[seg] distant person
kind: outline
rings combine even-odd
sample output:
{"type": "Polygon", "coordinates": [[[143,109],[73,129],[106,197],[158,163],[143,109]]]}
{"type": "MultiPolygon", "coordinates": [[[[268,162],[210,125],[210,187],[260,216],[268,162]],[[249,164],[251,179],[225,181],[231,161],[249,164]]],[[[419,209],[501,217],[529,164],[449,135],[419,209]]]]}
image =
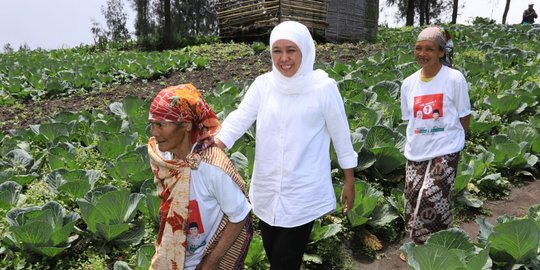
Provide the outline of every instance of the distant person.
{"type": "Polygon", "coordinates": [[[451,36],[449,32],[446,28],[442,27],[439,27],[441,31],[443,31],[444,38],[446,43],[444,48],[445,50],[445,55],[442,64],[452,68],[453,64],[453,56],[454,44],[451,36]]]}
{"type": "Polygon", "coordinates": [[[535,4],[531,3],[528,5],[528,9],[526,9],[523,13],[522,25],[529,25],[534,23],[534,19],[538,17],[536,12],[533,7],[534,5],[535,4]]]}
{"type": "Polygon", "coordinates": [[[152,136],[148,143],[148,153],[158,194],[161,198],[160,213],[160,225],[155,252],[150,269],[161,270],[175,269],[194,270],[218,269],[225,270],[243,270],[243,263],[253,233],[250,213],[251,207],[245,194],[246,188],[243,180],[234,167],[231,161],[222,150],[215,146],[213,136],[221,126],[215,114],[202,97],[199,91],[191,83],[166,88],[160,91],[151,104],[148,119],[150,123],[152,136]]]}
{"type": "MultiPolygon", "coordinates": [[[[432,233],[450,228],[452,224],[452,213],[451,206],[453,189],[460,152],[465,146],[465,135],[468,131],[471,111],[467,82],[460,71],[448,67],[442,64],[446,45],[444,34],[439,27],[428,27],[418,35],[414,49],[414,55],[421,69],[408,77],[404,80],[401,89],[401,102],[402,120],[407,121],[406,142],[404,153],[406,160],[405,187],[404,191],[405,203],[406,228],[411,239],[417,244],[423,244],[432,233]],[[425,132],[418,127],[431,126],[430,132],[425,132]]],[[[403,252],[400,257],[405,260],[403,252]]]]}
{"type": "Polygon", "coordinates": [[[307,27],[299,22],[287,21],[274,27],[270,36],[272,71],[258,76],[249,88],[238,108],[229,114],[224,121],[222,130],[216,135],[216,145],[230,148],[255,122],[256,128],[256,142],[254,167],[249,194],[255,215],[260,219],[259,224],[264,247],[272,270],[296,270],[301,269],[303,255],[315,220],[336,210],[336,197],[331,177],[330,142],[334,146],[338,162],[343,170],[344,184],[341,200],[345,214],[353,208],[355,196],[353,168],[357,166],[358,159],[351,142],[351,136],[342,98],[338,89],[336,81],[330,78],[327,73],[320,69],[314,70],[315,46],[313,39],[307,27]]]}

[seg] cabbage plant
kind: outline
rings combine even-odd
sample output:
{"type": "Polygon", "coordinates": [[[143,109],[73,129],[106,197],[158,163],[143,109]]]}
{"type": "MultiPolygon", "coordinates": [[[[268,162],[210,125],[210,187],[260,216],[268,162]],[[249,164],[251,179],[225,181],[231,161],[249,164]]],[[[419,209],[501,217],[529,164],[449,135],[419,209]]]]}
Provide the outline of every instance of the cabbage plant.
{"type": "Polygon", "coordinates": [[[7,236],[1,241],[14,250],[26,250],[50,257],[56,256],[66,249],[70,247],[71,243],[78,237],[76,236],[70,237],[75,228],[75,224],[80,217],[77,213],[72,213],[66,214],[65,210],[59,203],[52,201],[41,207],[35,206],[24,208],[14,208],[7,213],[7,219],[9,226],[7,236]]]}
{"type": "Polygon", "coordinates": [[[18,203],[24,201],[26,195],[20,193],[23,187],[17,183],[13,181],[7,181],[0,184],[0,209],[10,210],[12,207],[17,206],[18,203]]]}
{"type": "Polygon", "coordinates": [[[473,243],[468,235],[461,229],[453,228],[435,233],[430,236],[424,245],[417,245],[411,242],[403,245],[400,250],[406,254],[408,266],[412,269],[422,270],[439,269],[463,269],[480,270],[489,269],[493,266],[502,269],[537,269],[540,264],[540,205],[534,205],[529,210],[529,214],[523,217],[503,216],[498,217],[496,225],[492,225],[483,218],[478,218],[477,222],[479,226],[478,243],[473,243]]]}
{"type": "Polygon", "coordinates": [[[461,229],[453,228],[432,234],[424,245],[417,245],[411,242],[402,246],[400,250],[405,253],[410,269],[419,270],[438,270],[442,269],[449,270],[460,270],[464,269],[473,270],[477,270],[490,269],[492,262],[489,256],[489,245],[483,249],[477,250],[468,235],[461,229]]]}
{"type": "Polygon", "coordinates": [[[132,193],[128,190],[120,190],[113,186],[102,186],[89,191],[84,197],[76,200],[81,212],[81,216],[86,223],[89,231],[99,238],[108,241],[113,241],[123,243],[138,243],[145,234],[144,225],[134,222],[135,213],[137,213],[139,201],[145,196],[139,193],[132,193]]]}
{"type": "Polygon", "coordinates": [[[74,198],[78,198],[82,197],[90,190],[94,187],[95,182],[99,179],[100,175],[100,171],[96,170],[75,170],[69,171],[64,169],[61,169],[50,172],[45,178],[45,180],[51,190],[57,194],[62,193],[68,194],[74,198]]]}

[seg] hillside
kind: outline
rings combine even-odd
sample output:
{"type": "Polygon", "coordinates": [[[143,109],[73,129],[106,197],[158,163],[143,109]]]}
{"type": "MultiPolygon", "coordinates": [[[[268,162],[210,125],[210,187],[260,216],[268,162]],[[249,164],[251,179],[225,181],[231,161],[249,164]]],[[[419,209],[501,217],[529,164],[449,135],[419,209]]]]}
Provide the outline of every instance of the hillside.
{"type": "MultiPolygon", "coordinates": [[[[160,89],[170,85],[192,83],[202,90],[208,102],[221,117],[230,112],[243,97],[243,91],[256,76],[270,70],[269,49],[260,44],[216,43],[163,52],[146,52],[109,50],[101,51],[88,47],[70,50],[21,52],[0,56],[0,225],[0,269],[111,269],[115,264],[143,268],[153,253],[159,203],[145,146],[148,139],[147,116],[148,103],[160,89]],[[112,211],[92,211],[88,209],[107,209],[112,211]],[[114,202],[126,200],[125,206],[114,202]]],[[[532,268],[539,266],[540,218],[539,176],[540,138],[540,53],[539,27],[497,25],[449,26],[456,44],[454,63],[467,80],[473,110],[470,136],[461,154],[454,186],[454,229],[441,232],[438,242],[410,248],[422,256],[409,256],[411,265],[454,265],[456,270],[475,262],[478,270],[493,264],[503,269],[522,264],[532,268]],[[491,226],[481,220],[476,217],[486,217],[491,226]],[[460,243],[458,248],[444,243],[460,243]],[[443,237],[457,241],[439,241],[443,237]],[[477,238],[479,226],[483,233],[477,238]]],[[[383,29],[376,44],[318,44],[316,63],[335,79],[343,96],[354,148],[359,156],[359,165],[355,170],[356,202],[349,216],[343,216],[339,203],[337,211],[317,220],[304,260],[306,269],[407,269],[407,264],[398,260],[399,248],[409,240],[404,234],[403,180],[405,159],[402,153],[405,138],[399,100],[399,91],[403,79],[419,69],[411,50],[420,28],[383,29]]],[[[254,140],[249,132],[228,151],[240,174],[249,182],[253,170],[254,140]]],[[[256,233],[250,247],[245,269],[262,270],[267,268],[260,236],[256,233]]],[[[342,175],[335,169],[332,174],[335,193],[339,194],[342,187],[342,175]]],[[[332,156],[332,166],[337,167],[336,157],[332,156]]]]}
{"type": "MultiPolygon", "coordinates": [[[[98,109],[106,111],[109,103],[120,100],[124,97],[130,95],[139,97],[146,100],[151,100],[156,93],[166,86],[184,83],[191,83],[204,91],[211,90],[221,83],[232,82],[237,82],[241,84],[253,79],[258,75],[270,70],[271,64],[268,50],[258,53],[245,54],[237,52],[241,50],[250,51],[248,44],[230,44],[222,44],[210,45],[203,48],[195,48],[197,52],[207,56],[211,59],[206,68],[185,70],[173,72],[154,80],[146,81],[138,80],[125,84],[110,85],[99,89],[93,89],[89,91],[77,91],[71,94],[51,98],[47,98],[36,101],[29,100],[13,106],[5,106],[0,113],[0,131],[5,132],[13,128],[25,127],[31,124],[38,124],[46,122],[48,117],[63,111],[76,111],[98,109]],[[242,56],[232,57],[225,57],[227,55],[237,53],[242,56]],[[212,56],[213,51],[224,57],[216,57],[212,56]]],[[[379,52],[384,48],[381,44],[326,44],[318,45],[316,63],[325,63],[334,61],[353,62],[363,57],[379,52]]]]}

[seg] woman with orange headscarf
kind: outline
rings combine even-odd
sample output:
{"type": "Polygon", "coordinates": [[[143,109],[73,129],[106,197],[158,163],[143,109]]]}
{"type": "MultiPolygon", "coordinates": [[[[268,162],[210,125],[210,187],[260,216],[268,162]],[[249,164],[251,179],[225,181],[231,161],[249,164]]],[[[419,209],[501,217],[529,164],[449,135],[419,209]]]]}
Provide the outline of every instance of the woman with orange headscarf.
{"type": "Polygon", "coordinates": [[[253,233],[250,214],[251,207],[247,200],[245,183],[223,151],[214,145],[213,137],[221,126],[215,114],[203,99],[199,91],[191,83],[166,88],[160,91],[151,104],[149,115],[152,136],[148,143],[148,152],[158,193],[162,199],[160,210],[160,226],[156,246],[156,252],[152,260],[151,269],[243,269],[243,262],[253,233]]]}

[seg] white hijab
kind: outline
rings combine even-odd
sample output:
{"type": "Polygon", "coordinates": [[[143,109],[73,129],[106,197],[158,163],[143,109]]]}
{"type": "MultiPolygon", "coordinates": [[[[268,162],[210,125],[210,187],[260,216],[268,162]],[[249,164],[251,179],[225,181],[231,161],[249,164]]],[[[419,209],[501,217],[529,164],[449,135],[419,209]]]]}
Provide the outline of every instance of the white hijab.
{"type": "Polygon", "coordinates": [[[295,21],[285,21],[274,27],[270,36],[270,47],[278,40],[284,39],[294,42],[298,47],[302,54],[301,64],[297,72],[291,77],[287,77],[281,74],[274,64],[272,64],[271,78],[273,79],[273,87],[284,94],[299,94],[311,91],[318,82],[328,77],[327,73],[322,70],[313,70],[316,52],[315,44],[309,31],[305,25],[295,21]]]}

